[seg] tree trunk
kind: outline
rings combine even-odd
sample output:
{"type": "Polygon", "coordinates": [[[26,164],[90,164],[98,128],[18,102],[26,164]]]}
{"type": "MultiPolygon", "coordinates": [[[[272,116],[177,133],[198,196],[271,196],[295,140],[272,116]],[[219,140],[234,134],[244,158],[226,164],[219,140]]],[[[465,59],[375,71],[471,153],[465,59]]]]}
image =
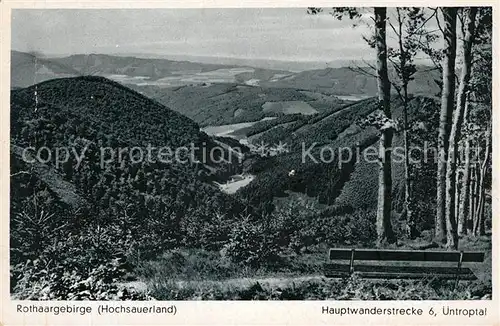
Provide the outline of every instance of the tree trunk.
{"type": "Polygon", "coordinates": [[[478,200],[478,202],[476,214],[476,223],[474,233],[475,236],[480,236],[485,234],[484,219],[484,204],[485,197],[484,199],[485,193],[484,188],[481,187],[482,186],[482,182],[480,182],[480,190],[478,200]]]}
{"type": "MultiPolygon", "coordinates": [[[[391,160],[391,150],[393,134],[392,129],[381,130],[380,147],[380,157],[379,180],[377,218],[376,224],[377,234],[377,244],[380,246],[387,242],[391,243],[396,241],[392,228],[391,221],[392,191],[391,160]]],[[[391,119],[390,100],[390,83],[388,78],[387,59],[386,34],[386,7],[374,7],[375,21],[375,31],[377,62],[377,80],[379,104],[385,115],[391,119]]]]}
{"type": "MultiPolygon", "coordinates": [[[[474,41],[474,31],[477,8],[472,7],[467,10],[468,11],[464,38],[463,41],[463,61],[458,92],[457,107],[454,114],[452,126],[450,132],[448,144],[448,151],[446,167],[446,188],[445,213],[447,240],[447,247],[451,249],[458,249],[458,238],[455,205],[456,179],[457,168],[458,142],[460,138],[460,130],[462,126],[465,109],[466,97],[468,90],[471,73],[472,63],[472,45],[474,41]]],[[[451,99],[452,104],[453,106],[453,99],[451,99]]]]}
{"type": "Polygon", "coordinates": [[[456,176],[455,180],[456,190],[455,189],[454,208],[455,216],[454,218],[457,225],[457,231],[458,229],[458,219],[459,205],[461,196],[460,189],[459,190],[460,186],[461,175],[464,173],[458,169],[459,164],[457,161],[457,168],[455,176],[456,176]]]}
{"type": "Polygon", "coordinates": [[[462,184],[461,191],[461,196],[462,200],[459,205],[458,230],[458,235],[461,236],[467,233],[467,224],[468,216],[467,212],[470,200],[469,194],[470,184],[470,153],[469,155],[470,147],[469,141],[467,138],[465,146],[464,168],[462,184]]]}
{"type": "Polygon", "coordinates": [[[411,202],[411,195],[410,172],[410,167],[408,149],[407,116],[407,88],[404,89],[405,96],[403,112],[404,128],[403,135],[404,139],[405,171],[405,189],[404,208],[406,212],[407,223],[409,234],[410,239],[413,239],[419,236],[419,233],[416,227],[415,219],[413,213],[413,208],[411,202]]]}
{"type": "Polygon", "coordinates": [[[398,25],[399,35],[398,39],[400,55],[400,69],[402,76],[403,104],[403,129],[404,151],[404,155],[405,159],[404,163],[405,175],[405,186],[404,209],[406,215],[408,234],[409,238],[413,239],[419,236],[414,219],[411,203],[411,199],[410,168],[408,150],[408,91],[408,79],[405,73],[407,60],[406,53],[403,42],[403,21],[401,18],[400,8],[396,8],[398,16],[398,25]]]}
{"type": "MultiPolygon", "coordinates": [[[[480,167],[476,162],[475,167],[475,174],[474,201],[474,205],[472,211],[473,228],[473,232],[471,233],[475,234],[476,226],[478,222],[478,215],[477,215],[479,204],[480,181],[480,167]]],[[[479,157],[478,155],[477,158],[479,157]]]]}
{"type": "Polygon", "coordinates": [[[473,224],[475,220],[474,217],[475,205],[476,199],[475,201],[476,195],[475,193],[476,189],[476,185],[477,181],[476,174],[476,164],[475,164],[471,166],[470,177],[471,178],[470,185],[469,208],[468,212],[467,227],[468,233],[471,234],[473,233],[473,224]]]}
{"type": "Polygon", "coordinates": [[[451,220],[446,218],[445,210],[446,206],[446,172],[450,126],[453,113],[454,104],[455,82],[455,70],[456,44],[456,25],[457,9],[453,7],[443,7],[441,9],[444,19],[444,28],[443,32],[444,42],[443,85],[441,100],[440,118],[438,140],[438,152],[437,187],[435,233],[435,241],[439,243],[443,243],[447,240],[447,246],[455,246],[453,237],[448,238],[447,227],[453,228],[453,225],[447,225],[451,220]]]}
{"type": "Polygon", "coordinates": [[[490,129],[488,126],[486,137],[486,142],[485,155],[481,167],[480,173],[479,192],[477,201],[476,214],[476,222],[474,226],[474,235],[479,236],[485,234],[484,217],[485,193],[485,181],[487,168],[490,155],[490,129]]]}

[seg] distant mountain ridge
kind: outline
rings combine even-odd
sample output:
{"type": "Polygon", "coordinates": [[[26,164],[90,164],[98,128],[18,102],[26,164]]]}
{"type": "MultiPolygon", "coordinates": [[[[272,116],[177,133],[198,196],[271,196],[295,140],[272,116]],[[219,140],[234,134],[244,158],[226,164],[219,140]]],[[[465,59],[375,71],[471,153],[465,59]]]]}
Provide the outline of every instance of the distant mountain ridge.
{"type": "Polygon", "coordinates": [[[89,75],[122,74],[132,76],[142,76],[150,78],[154,80],[176,72],[186,70],[200,72],[200,73],[225,68],[233,68],[234,66],[211,64],[203,64],[186,61],[176,61],[161,59],[148,59],[129,56],[114,56],[102,54],[79,54],[61,58],[52,58],[51,60],[65,66],[72,67],[83,74],[89,75]]]}
{"type": "Polygon", "coordinates": [[[165,55],[161,54],[133,53],[127,54],[117,53],[118,56],[134,56],[144,58],[163,58],[171,60],[180,61],[187,60],[193,62],[228,65],[246,66],[269,70],[276,70],[287,71],[297,73],[302,71],[311,70],[346,67],[352,64],[361,64],[362,62],[357,60],[333,59],[327,62],[321,61],[299,61],[255,58],[223,57],[213,56],[166,54],[165,55]]]}
{"type": "MultiPolygon", "coordinates": [[[[248,65],[204,63],[153,58],[140,58],[132,56],[116,56],[101,54],[80,54],[59,58],[39,58],[34,55],[16,51],[11,51],[11,58],[12,63],[11,72],[11,88],[26,87],[38,82],[55,78],[85,75],[97,75],[107,77],[128,85],[170,87],[200,85],[215,83],[238,83],[256,86],[299,89],[337,95],[345,95],[360,94],[372,96],[376,94],[376,80],[372,77],[345,67],[341,68],[329,68],[294,72],[277,69],[266,69],[253,67],[248,65]]],[[[410,84],[410,93],[423,95],[436,94],[439,89],[434,80],[440,78],[436,71],[432,71],[429,67],[421,66],[410,84]]]]}
{"type": "MultiPolygon", "coordinates": [[[[262,83],[262,86],[304,89],[328,94],[341,95],[351,95],[360,94],[374,96],[377,94],[377,83],[374,77],[360,71],[356,68],[343,67],[341,68],[330,68],[304,71],[291,76],[282,78],[272,83],[266,82],[262,83]]],[[[413,80],[409,84],[409,93],[416,95],[423,95],[430,96],[439,92],[439,88],[435,81],[440,79],[439,73],[431,68],[426,66],[419,66],[413,80]]],[[[371,71],[367,67],[366,71],[371,71]]]]}
{"type": "Polygon", "coordinates": [[[27,53],[16,51],[11,51],[11,88],[16,88],[27,87],[37,83],[56,78],[79,76],[81,72],[70,66],[58,63],[57,61],[41,57],[36,54],[27,53]]]}

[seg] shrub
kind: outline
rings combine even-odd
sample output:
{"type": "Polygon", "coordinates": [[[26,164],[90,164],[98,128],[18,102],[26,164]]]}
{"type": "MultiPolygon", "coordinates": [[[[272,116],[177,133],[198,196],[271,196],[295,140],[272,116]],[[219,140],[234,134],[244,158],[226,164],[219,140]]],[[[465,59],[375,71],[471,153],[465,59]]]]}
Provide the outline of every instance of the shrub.
{"type": "Polygon", "coordinates": [[[319,232],[324,235],[325,242],[331,245],[354,245],[367,246],[371,245],[376,238],[375,221],[375,211],[370,209],[366,209],[364,210],[357,210],[351,213],[339,216],[333,216],[329,218],[325,218],[321,221],[319,232]]]}
{"type": "Polygon", "coordinates": [[[251,220],[248,215],[240,222],[235,225],[229,236],[229,240],[222,250],[222,254],[227,257],[236,262],[251,266],[256,266],[269,264],[273,264],[279,259],[279,247],[274,230],[266,229],[265,225],[259,221],[251,220]]]}
{"type": "Polygon", "coordinates": [[[11,279],[16,280],[13,289],[13,298],[24,300],[146,300],[151,298],[148,295],[128,289],[123,286],[119,286],[115,283],[125,272],[121,265],[120,261],[115,259],[106,264],[102,264],[94,268],[90,268],[87,270],[71,270],[62,265],[51,267],[47,262],[37,259],[32,261],[30,260],[23,264],[16,265],[11,268],[11,279]]]}

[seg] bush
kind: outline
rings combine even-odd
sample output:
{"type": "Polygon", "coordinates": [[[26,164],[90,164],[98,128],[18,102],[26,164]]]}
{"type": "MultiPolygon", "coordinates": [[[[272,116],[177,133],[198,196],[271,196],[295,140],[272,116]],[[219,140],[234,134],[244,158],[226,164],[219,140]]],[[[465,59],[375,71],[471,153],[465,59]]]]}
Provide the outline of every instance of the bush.
{"type": "Polygon", "coordinates": [[[238,263],[255,267],[257,266],[270,264],[272,265],[278,261],[280,251],[274,230],[266,228],[264,224],[258,221],[251,220],[249,216],[244,218],[241,222],[236,223],[229,236],[229,240],[222,250],[223,255],[238,263]]]}
{"type": "Polygon", "coordinates": [[[128,289],[123,286],[119,286],[115,283],[125,272],[118,259],[113,260],[106,264],[102,264],[94,268],[90,268],[87,270],[70,270],[61,264],[50,268],[48,263],[39,259],[33,260],[29,260],[24,264],[20,264],[16,265],[11,268],[11,279],[15,280],[15,284],[12,290],[14,299],[27,300],[146,300],[151,298],[148,295],[128,289]]]}
{"type": "Polygon", "coordinates": [[[325,242],[330,245],[354,245],[366,247],[372,245],[374,240],[376,239],[375,220],[375,210],[367,209],[365,210],[357,210],[351,213],[339,216],[331,216],[333,217],[323,219],[320,224],[321,229],[317,231],[324,234],[325,242]]]}

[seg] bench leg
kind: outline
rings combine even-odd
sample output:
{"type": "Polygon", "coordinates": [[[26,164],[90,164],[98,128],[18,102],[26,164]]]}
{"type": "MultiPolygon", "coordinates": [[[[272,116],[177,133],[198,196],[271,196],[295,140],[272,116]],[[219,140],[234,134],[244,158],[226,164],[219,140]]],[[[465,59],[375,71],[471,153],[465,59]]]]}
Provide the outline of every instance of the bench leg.
{"type": "Polygon", "coordinates": [[[460,256],[457,268],[457,273],[455,282],[454,289],[455,290],[457,286],[459,281],[461,268],[463,257],[463,251],[461,251],[460,254],[460,256]]]}
{"type": "Polygon", "coordinates": [[[354,247],[351,251],[350,267],[349,272],[350,270],[350,275],[352,275],[354,271],[354,257],[355,251],[354,247]]]}

